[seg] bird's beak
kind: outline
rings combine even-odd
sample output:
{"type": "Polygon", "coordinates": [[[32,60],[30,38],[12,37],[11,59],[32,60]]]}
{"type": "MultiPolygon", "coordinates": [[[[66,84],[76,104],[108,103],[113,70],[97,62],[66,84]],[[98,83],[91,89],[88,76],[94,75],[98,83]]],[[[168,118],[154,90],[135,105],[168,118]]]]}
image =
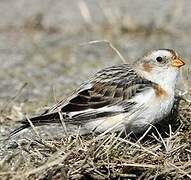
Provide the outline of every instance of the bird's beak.
{"type": "Polygon", "coordinates": [[[179,68],[185,65],[184,61],[179,58],[176,58],[172,60],[171,63],[172,66],[175,67],[179,68]]]}

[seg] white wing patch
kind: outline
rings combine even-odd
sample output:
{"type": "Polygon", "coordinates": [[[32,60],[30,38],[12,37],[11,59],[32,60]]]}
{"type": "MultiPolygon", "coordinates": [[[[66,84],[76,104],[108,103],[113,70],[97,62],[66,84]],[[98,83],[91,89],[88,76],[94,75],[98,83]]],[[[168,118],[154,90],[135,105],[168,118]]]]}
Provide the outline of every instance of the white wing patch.
{"type": "Polygon", "coordinates": [[[115,105],[117,106],[112,106],[108,107],[108,106],[96,109],[94,109],[90,108],[85,110],[72,112],[69,112],[67,115],[72,118],[72,116],[84,113],[85,115],[85,113],[94,112],[100,113],[105,112],[120,112],[120,111],[122,112],[124,110],[122,106],[119,106],[115,105]]]}

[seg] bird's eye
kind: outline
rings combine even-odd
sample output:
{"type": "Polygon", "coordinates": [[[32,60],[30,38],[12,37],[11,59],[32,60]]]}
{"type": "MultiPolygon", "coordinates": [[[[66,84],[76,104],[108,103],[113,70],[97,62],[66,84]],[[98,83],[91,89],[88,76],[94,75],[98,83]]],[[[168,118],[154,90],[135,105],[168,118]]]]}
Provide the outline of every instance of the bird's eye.
{"type": "Polygon", "coordinates": [[[158,62],[162,62],[163,60],[163,58],[159,56],[156,58],[157,63],[158,62]]]}

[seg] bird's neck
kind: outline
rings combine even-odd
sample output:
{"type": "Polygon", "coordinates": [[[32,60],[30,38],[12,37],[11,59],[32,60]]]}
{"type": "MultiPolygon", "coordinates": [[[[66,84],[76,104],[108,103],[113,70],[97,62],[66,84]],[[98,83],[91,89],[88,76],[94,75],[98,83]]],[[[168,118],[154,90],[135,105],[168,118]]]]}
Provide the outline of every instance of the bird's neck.
{"type": "Polygon", "coordinates": [[[178,76],[178,71],[172,70],[170,69],[166,69],[166,71],[162,71],[158,70],[157,72],[157,70],[154,72],[150,71],[152,72],[139,71],[140,75],[145,78],[157,84],[162,88],[168,93],[171,94],[173,93],[174,94],[177,82],[178,76]]]}

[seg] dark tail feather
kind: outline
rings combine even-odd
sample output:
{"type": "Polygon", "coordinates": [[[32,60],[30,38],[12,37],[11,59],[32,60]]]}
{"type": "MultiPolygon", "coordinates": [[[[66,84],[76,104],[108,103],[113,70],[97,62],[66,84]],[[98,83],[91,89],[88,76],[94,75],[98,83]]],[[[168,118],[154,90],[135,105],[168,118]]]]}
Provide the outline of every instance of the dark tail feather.
{"type": "MultiPolygon", "coordinates": [[[[59,115],[58,113],[55,113],[51,114],[47,114],[34,117],[29,119],[32,123],[35,126],[39,126],[51,123],[59,123],[60,121],[59,115]]],[[[26,119],[22,119],[24,120],[18,121],[22,124],[21,126],[10,133],[10,137],[27,128],[30,128],[31,126],[28,120],[26,119]]]]}
{"type": "Polygon", "coordinates": [[[30,124],[24,124],[26,125],[22,125],[18,128],[12,131],[9,135],[9,137],[11,137],[21,131],[25,129],[30,127],[30,124]]]}

